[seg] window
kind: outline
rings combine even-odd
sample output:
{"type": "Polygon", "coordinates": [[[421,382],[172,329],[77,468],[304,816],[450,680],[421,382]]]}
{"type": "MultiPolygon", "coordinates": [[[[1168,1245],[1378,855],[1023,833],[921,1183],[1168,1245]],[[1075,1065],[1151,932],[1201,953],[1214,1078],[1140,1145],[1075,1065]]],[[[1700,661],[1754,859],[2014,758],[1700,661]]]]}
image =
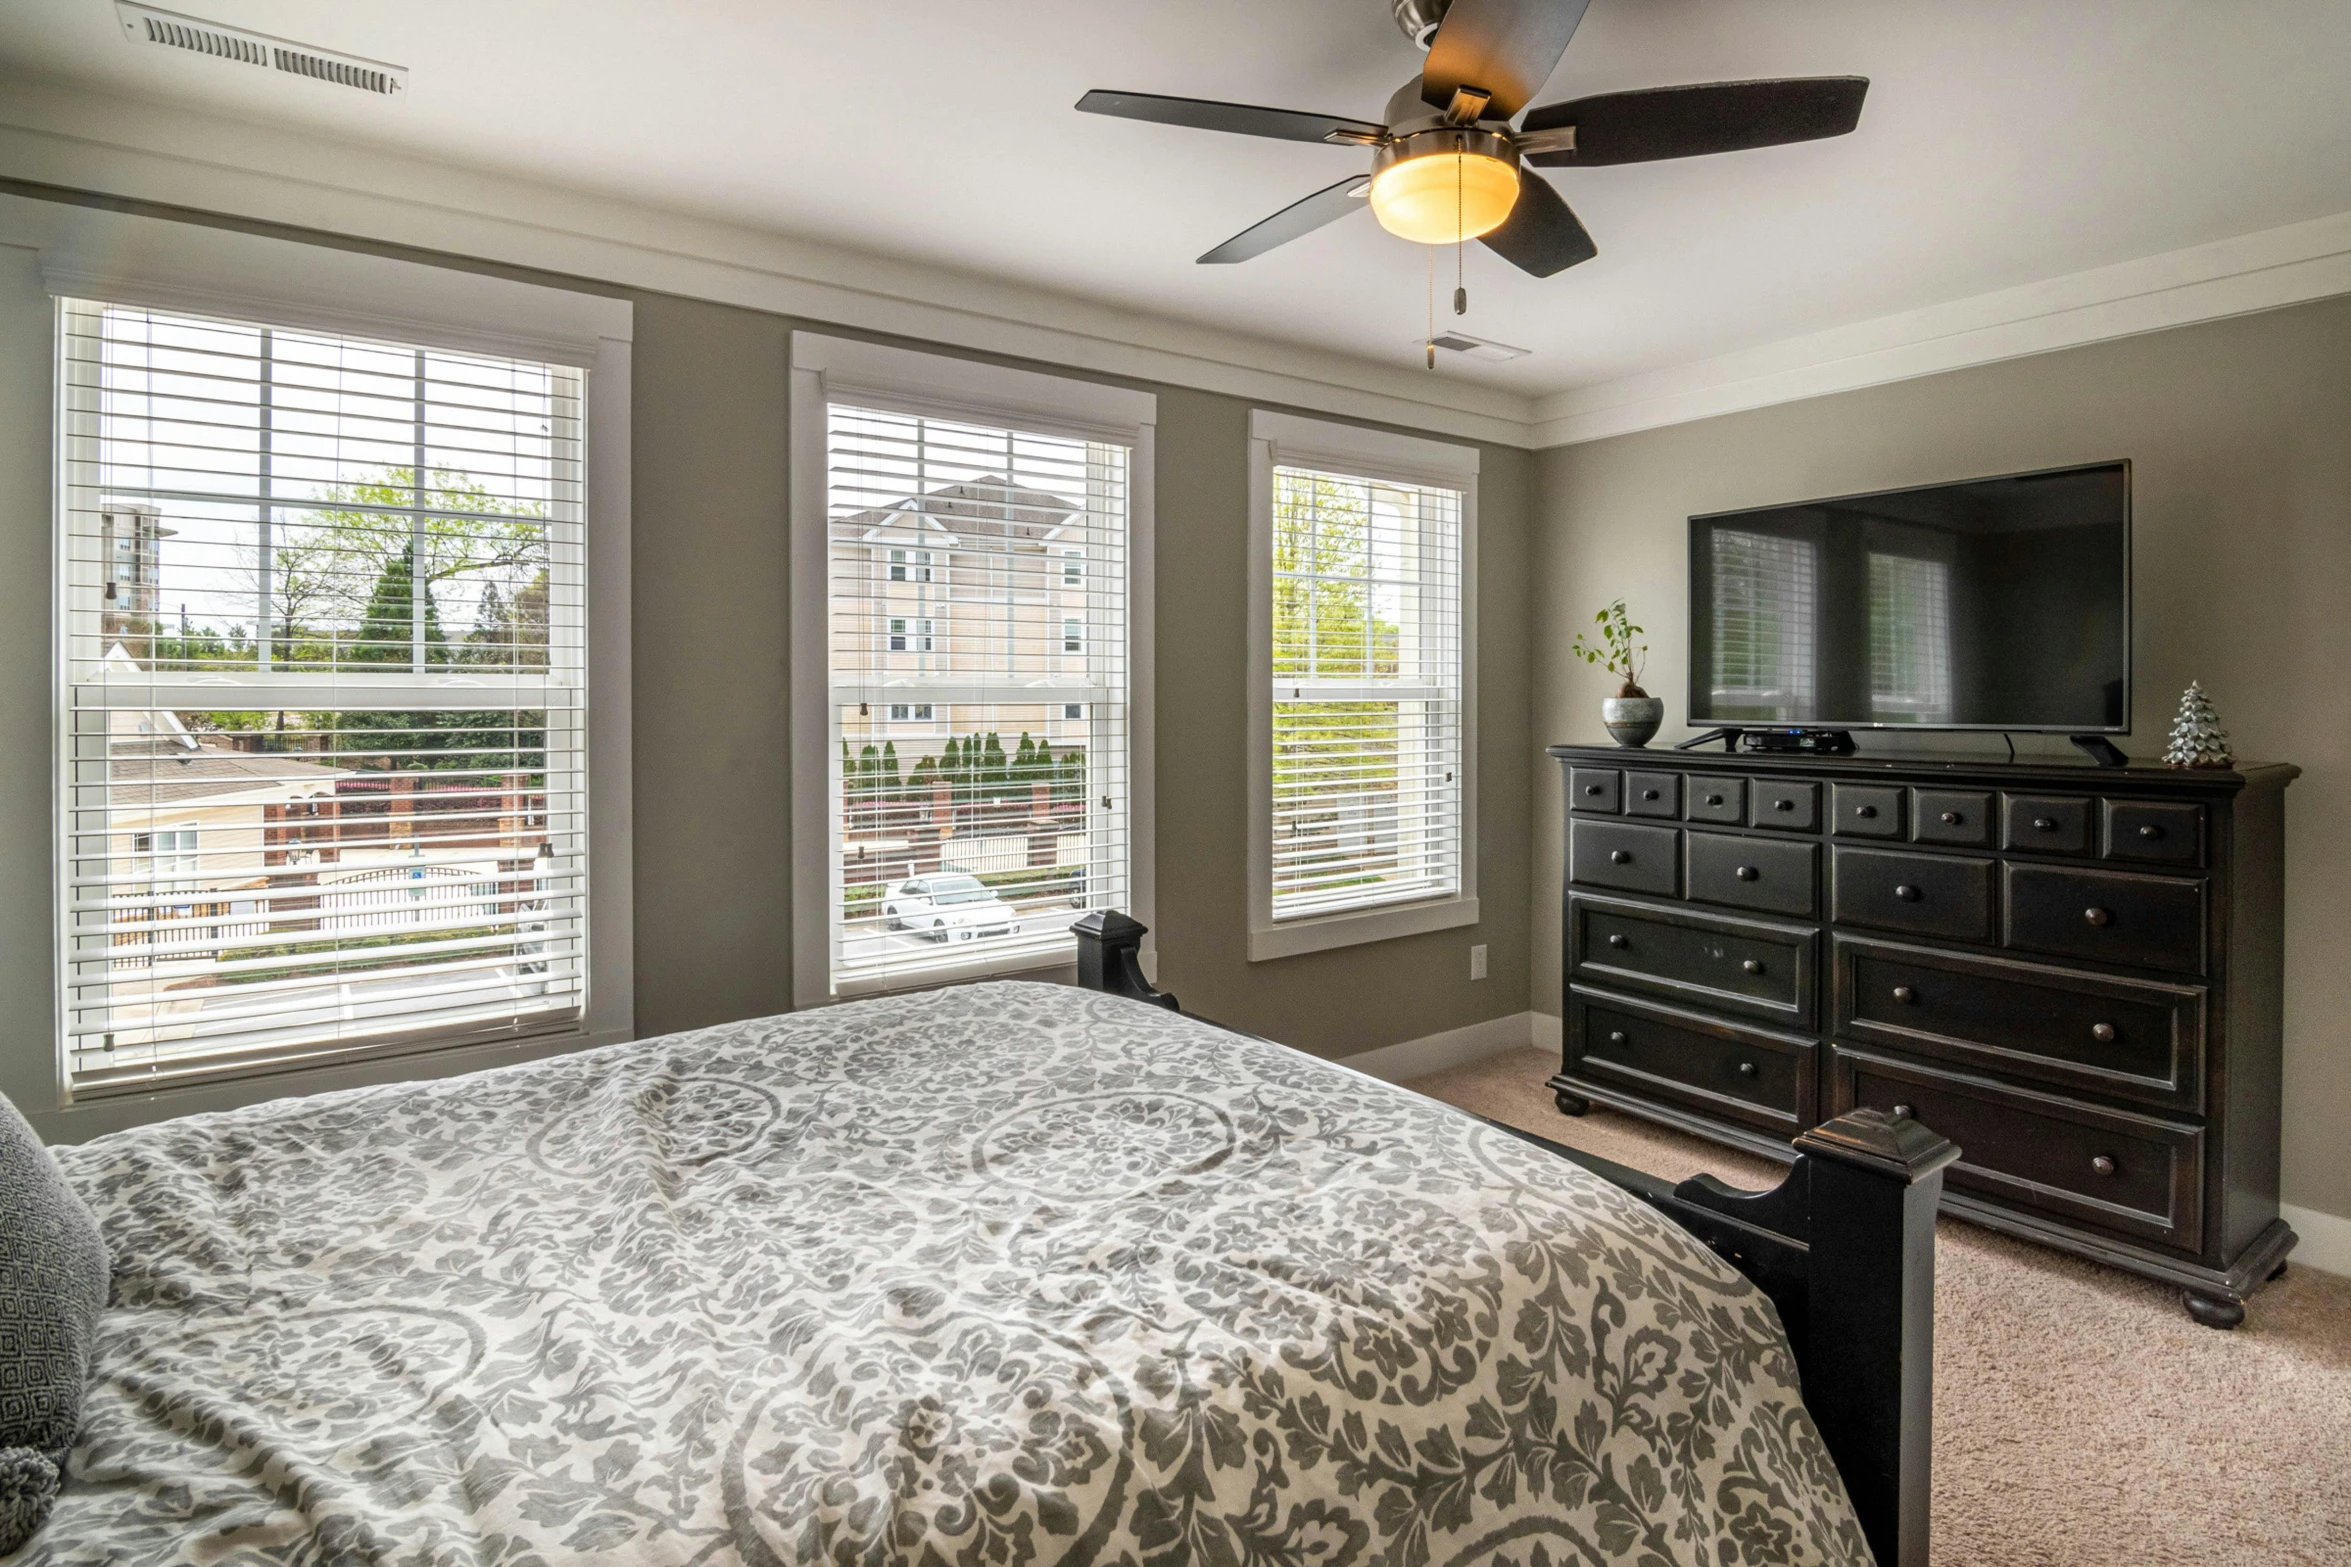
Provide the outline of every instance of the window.
{"type": "Polygon", "coordinates": [[[830,784],[803,841],[825,857],[798,870],[799,928],[810,940],[795,956],[795,995],[804,1003],[978,974],[1052,968],[1074,960],[1070,923],[1088,907],[1138,912],[1133,679],[1138,639],[1127,615],[1138,464],[1147,426],[1102,427],[1101,408],[1151,404],[1136,394],[805,334],[795,337],[795,451],[816,453],[810,486],[794,498],[795,579],[821,592],[794,599],[796,664],[815,626],[817,690],[795,699],[826,726],[795,731],[795,753],[830,784]],[[858,715],[879,699],[892,722],[951,719],[925,735],[869,736],[858,715]],[[1080,608],[1062,591],[1073,551],[1100,567],[1080,608]],[[915,592],[953,625],[908,609],[915,592]]]}
{"type": "Polygon", "coordinates": [[[1715,716],[1725,720],[1799,721],[1814,712],[1815,628],[1818,611],[1817,549],[1809,540],[1728,528],[1712,533],[1711,559],[1714,607],[1711,683],[1715,716]]]}
{"type": "Polygon", "coordinates": [[[1082,550],[1063,550],[1062,582],[1065,587],[1082,587],[1084,580],[1084,566],[1082,550]]]}
{"type": "Polygon", "coordinates": [[[888,619],[887,646],[890,652],[930,653],[936,650],[935,620],[928,617],[902,618],[895,617],[888,619]]]}
{"type": "Polygon", "coordinates": [[[360,1052],[577,1026],[587,1003],[585,371],[568,366],[285,325],[69,299],[61,304],[59,418],[65,441],[58,558],[62,561],[64,1046],[68,1086],[79,1095],[262,1070],[360,1052]]]}
{"type": "Polygon", "coordinates": [[[1871,689],[1873,716],[1883,722],[1948,723],[1952,707],[1951,664],[1950,566],[1943,561],[1873,551],[1869,556],[1871,689]]]}
{"type": "Polygon", "coordinates": [[[1252,656],[1260,710],[1253,720],[1252,957],[1259,959],[1475,922],[1471,843],[1469,618],[1465,592],[1474,535],[1475,451],[1262,412],[1254,416],[1252,656]]]}

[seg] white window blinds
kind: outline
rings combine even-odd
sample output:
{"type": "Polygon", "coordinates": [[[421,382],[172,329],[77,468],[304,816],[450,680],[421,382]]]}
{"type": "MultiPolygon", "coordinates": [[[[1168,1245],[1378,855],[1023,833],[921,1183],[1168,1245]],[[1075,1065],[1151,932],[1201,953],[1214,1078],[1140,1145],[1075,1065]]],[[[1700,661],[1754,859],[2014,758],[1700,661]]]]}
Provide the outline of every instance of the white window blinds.
{"type": "Polygon", "coordinates": [[[1814,712],[1818,588],[1816,547],[1809,540],[1724,528],[1712,534],[1713,613],[1711,689],[1716,719],[1797,721],[1814,712]]]}
{"type": "Polygon", "coordinates": [[[61,303],[60,418],[66,464],[60,520],[65,1053],[73,1090],[85,1094],[545,1028],[580,1017],[586,997],[584,373],[568,367],[70,299],[61,303]]]}
{"type": "Polygon", "coordinates": [[[1271,916],[1279,922],[1454,895],[1462,885],[1462,491],[1278,464],[1272,468],[1271,916]]]}
{"type": "Polygon", "coordinates": [[[1116,442],[1023,430],[1016,421],[941,417],[870,406],[843,392],[828,399],[826,524],[829,718],[831,987],[842,996],[973,973],[1019,971],[1067,961],[1075,948],[1068,926],[1084,909],[1129,907],[1131,865],[1126,591],[1131,448],[1116,442]]]}

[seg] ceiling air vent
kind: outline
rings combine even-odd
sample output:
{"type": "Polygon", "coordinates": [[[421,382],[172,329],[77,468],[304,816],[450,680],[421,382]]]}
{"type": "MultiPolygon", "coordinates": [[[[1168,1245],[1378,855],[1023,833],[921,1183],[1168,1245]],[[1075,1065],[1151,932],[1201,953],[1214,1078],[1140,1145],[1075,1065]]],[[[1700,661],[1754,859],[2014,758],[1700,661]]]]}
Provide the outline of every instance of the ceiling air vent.
{"type": "Polygon", "coordinates": [[[398,95],[407,85],[405,68],[162,10],[129,0],[114,0],[118,19],[131,42],[163,46],[385,96],[398,95]]]}
{"type": "Polygon", "coordinates": [[[1473,337],[1467,334],[1449,330],[1438,334],[1432,339],[1415,339],[1414,346],[1432,345],[1438,349],[1489,362],[1505,362],[1528,356],[1531,350],[1473,337]]]}

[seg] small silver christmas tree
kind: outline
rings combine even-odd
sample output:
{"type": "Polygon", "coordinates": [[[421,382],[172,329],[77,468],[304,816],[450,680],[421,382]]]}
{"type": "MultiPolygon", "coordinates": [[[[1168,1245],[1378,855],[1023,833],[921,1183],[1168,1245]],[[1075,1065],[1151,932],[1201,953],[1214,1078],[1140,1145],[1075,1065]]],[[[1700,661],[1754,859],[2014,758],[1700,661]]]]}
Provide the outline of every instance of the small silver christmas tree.
{"type": "Polygon", "coordinates": [[[2202,690],[2199,682],[2193,682],[2182,695],[2164,759],[2168,765],[2178,768],[2226,768],[2234,765],[2227,736],[2208,697],[2202,690]]]}

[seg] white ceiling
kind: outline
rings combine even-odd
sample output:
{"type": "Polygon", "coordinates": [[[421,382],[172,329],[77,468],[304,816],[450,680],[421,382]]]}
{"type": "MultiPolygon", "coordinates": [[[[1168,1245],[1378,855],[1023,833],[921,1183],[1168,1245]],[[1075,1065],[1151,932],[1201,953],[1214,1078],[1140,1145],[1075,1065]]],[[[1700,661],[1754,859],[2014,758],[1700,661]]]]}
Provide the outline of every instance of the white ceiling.
{"type": "MultiPolygon", "coordinates": [[[[126,42],[107,0],[37,0],[0,9],[0,61],[39,74],[863,251],[886,254],[1399,366],[1415,363],[1426,318],[1427,254],[1357,216],[1240,267],[1196,267],[1201,250],[1366,161],[1358,151],[1227,137],[1076,115],[1070,105],[1092,86],[1210,97],[1370,117],[1419,63],[1378,0],[1032,0],[993,6],[958,0],[819,5],[806,0],[341,0],[178,0],[196,15],[409,66],[410,92],[396,102],[126,42]]],[[[1536,350],[1510,366],[1449,364],[1446,371],[1529,397],[1617,380],[1796,336],[2351,210],[2351,5],[2341,0],[1596,0],[1542,101],[1631,87],[1773,75],[1863,74],[1874,83],[1858,132],[1840,140],[1657,165],[1551,172],[1598,241],[1600,258],[1547,281],[1527,278],[1476,246],[1468,249],[1469,331],[1536,350]]],[[[1440,256],[1440,309],[1453,265],[1440,256]]]]}

